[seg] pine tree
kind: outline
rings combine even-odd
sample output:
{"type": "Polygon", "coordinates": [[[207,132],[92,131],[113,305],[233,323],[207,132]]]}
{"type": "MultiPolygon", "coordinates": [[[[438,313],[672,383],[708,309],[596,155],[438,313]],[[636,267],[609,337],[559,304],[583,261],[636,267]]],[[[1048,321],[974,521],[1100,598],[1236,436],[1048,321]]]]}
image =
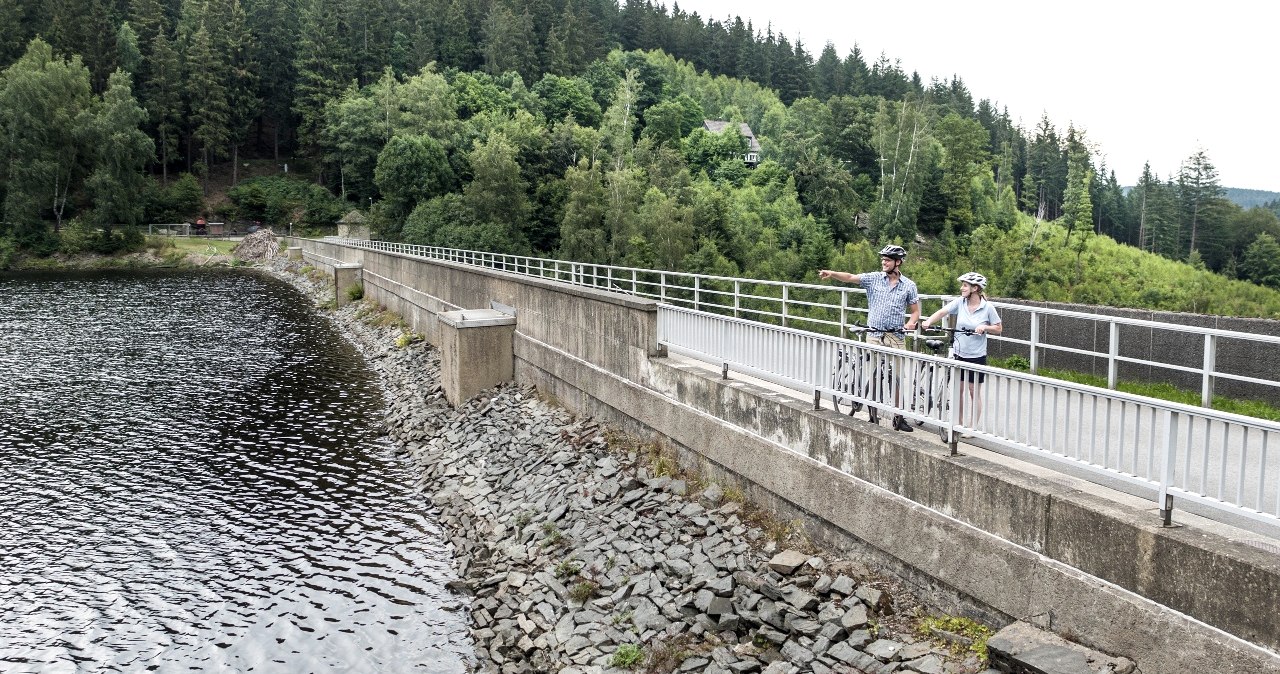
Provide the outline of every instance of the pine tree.
{"type": "Polygon", "coordinates": [[[1065,244],[1077,253],[1077,283],[1081,274],[1082,255],[1086,248],[1088,238],[1093,230],[1092,222],[1093,212],[1090,189],[1093,177],[1093,171],[1088,150],[1082,137],[1072,127],[1068,134],[1068,161],[1067,188],[1064,196],[1063,215],[1067,231],[1065,244]]]}
{"type": "Polygon", "coordinates": [[[560,256],[570,260],[589,261],[604,260],[607,253],[607,239],[604,226],[604,214],[605,192],[599,170],[590,166],[584,158],[577,166],[569,168],[565,173],[567,192],[560,235],[560,256]]]}
{"type": "Polygon", "coordinates": [[[296,80],[293,109],[298,118],[298,140],[309,156],[318,156],[322,140],[325,106],[340,95],[354,77],[354,69],[348,54],[342,48],[345,28],[342,24],[335,0],[305,0],[301,15],[297,52],[295,58],[296,80]]]}
{"type": "Polygon", "coordinates": [[[842,66],[844,73],[843,79],[847,82],[847,94],[851,96],[860,96],[868,93],[870,71],[859,47],[855,44],[848,55],[843,59],[842,66]]]}
{"type": "Polygon", "coordinates": [[[281,143],[287,141],[292,131],[291,107],[293,103],[294,87],[297,78],[295,66],[300,22],[294,0],[254,0],[249,7],[247,19],[251,30],[257,37],[252,61],[256,64],[258,87],[257,95],[262,104],[259,128],[259,142],[265,126],[271,133],[271,146],[274,158],[279,160],[281,143]]]}
{"type": "Polygon", "coordinates": [[[0,22],[0,64],[10,64],[21,55],[23,46],[28,37],[23,24],[24,7],[25,3],[21,0],[0,0],[0,17],[6,17],[6,19],[0,22]]]}
{"type": "Polygon", "coordinates": [[[150,123],[156,134],[156,149],[162,172],[162,185],[167,186],[168,166],[175,158],[182,129],[181,121],[183,113],[181,64],[178,54],[163,30],[153,40],[149,62],[150,78],[144,85],[143,94],[144,105],[149,115],[150,123]]]}
{"type": "Polygon", "coordinates": [[[1188,236],[1185,247],[1188,254],[1199,251],[1204,258],[1211,259],[1216,268],[1222,263],[1222,224],[1224,219],[1223,202],[1223,191],[1219,182],[1217,171],[1202,148],[1183,162],[1177,178],[1179,203],[1185,232],[1188,236]]]}
{"type": "Polygon", "coordinates": [[[536,54],[532,21],[527,13],[515,14],[502,3],[494,3],[485,19],[483,28],[484,36],[482,51],[484,55],[485,71],[496,77],[510,71],[518,72],[526,81],[533,81],[537,74],[537,64],[533,58],[536,54]]]}
{"type": "Polygon", "coordinates": [[[834,96],[847,94],[847,87],[844,82],[844,75],[840,60],[832,43],[828,41],[825,45],[813,69],[813,80],[812,89],[815,96],[819,99],[825,101],[834,96]]]}
{"type": "Polygon", "coordinates": [[[112,0],[55,0],[50,7],[52,14],[48,32],[49,42],[56,53],[80,56],[91,72],[91,85],[95,93],[105,91],[108,76],[117,67],[116,48],[117,28],[112,16],[115,9],[112,0]]]}
{"type": "Polygon", "coordinates": [[[249,134],[250,126],[258,117],[261,111],[261,101],[258,96],[258,79],[259,65],[254,58],[257,51],[253,34],[249,29],[247,16],[239,0],[223,0],[222,28],[218,33],[222,61],[226,64],[224,86],[227,93],[229,147],[232,164],[232,184],[238,183],[239,157],[239,148],[249,134]]]}
{"type": "Polygon", "coordinates": [[[226,65],[214,49],[209,31],[202,23],[192,36],[186,51],[185,96],[190,112],[191,138],[200,148],[201,163],[200,170],[204,172],[205,188],[207,193],[207,172],[215,158],[219,158],[221,149],[227,147],[232,136],[230,127],[231,117],[230,105],[226,85],[226,65]]]}

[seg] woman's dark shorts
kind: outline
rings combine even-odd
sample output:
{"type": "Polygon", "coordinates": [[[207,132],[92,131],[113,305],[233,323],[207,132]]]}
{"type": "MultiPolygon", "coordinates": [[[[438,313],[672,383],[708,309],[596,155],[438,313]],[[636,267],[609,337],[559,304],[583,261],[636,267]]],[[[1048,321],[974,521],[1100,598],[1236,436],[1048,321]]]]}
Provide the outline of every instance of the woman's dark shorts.
{"type": "MultiPolygon", "coordinates": [[[[985,373],[981,372],[977,372],[970,370],[962,370],[961,377],[961,381],[966,381],[971,383],[975,381],[975,376],[978,383],[985,383],[985,373]]],[[[987,365],[987,355],[974,358],[969,358],[956,355],[955,359],[961,361],[981,365],[987,365]]]]}

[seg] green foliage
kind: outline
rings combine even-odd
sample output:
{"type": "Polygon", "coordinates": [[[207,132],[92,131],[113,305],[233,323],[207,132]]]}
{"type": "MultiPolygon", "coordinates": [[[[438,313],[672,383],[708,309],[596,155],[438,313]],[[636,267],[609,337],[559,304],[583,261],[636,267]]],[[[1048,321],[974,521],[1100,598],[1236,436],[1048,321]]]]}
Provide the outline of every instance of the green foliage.
{"type": "Polygon", "coordinates": [[[924,617],[918,625],[917,630],[921,636],[940,640],[944,636],[948,637],[945,642],[954,653],[967,651],[977,656],[984,665],[988,661],[987,640],[995,634],[993,630],[971,619],[944,615],[924,617]]]}
{"type": "Polygon", "coordinates": [[[192,221],[204,211],[203,191],[197,179],[192,174],[183,173],[166,188],[161,188],[153,183],[144,190],[146,197],[144,220],[155,223],[175,223],[192,221]]]}
{"type": "Polygon", "coordinates": [[[573,560],[564,560],[557,565],[554,572],[556,577],[563,579],[576,577],[582,569],[581,565],[577,562],[573,560]]]}
{"type": "Polygon", "coordinates": [[[543,115],[550,123],[570,117],[578,124],[586,126],[597,126],[601,118],[601,110],[599,104],[593,99],[590,84],[583,79],[562,77],[549,73],[530,90],[541,99],[543,115]]]}
{"type": "Polygon", "coordinates": [[[1246,250],[1239,270],[1240,276],[1260,285],[1280,289],[1280,243],[1270,234],[1264,232],[1258,235],[1254,241],[1246,250]]]}
{"type": "MultiPolygon", "coordinates": [[[[414,333],[406,332],[398,336],[396,340],[396,348],[403,349],[412,344],[420,342],[424,340],[425,336],[419,333],[414,333]]],[[[352,298],[356,300],[361,298],[352,298]]]]}
{"type": "Polygon", "coordinates": [[[448,162],[445,150],[441,144],[429,136],[413,136],[407,137],[398,135],[391,138],[378,155],[374,181],[382,195],[387,217],[400,221],[409,214],[418,204],[446,193],[455,187],[456,178],[448,162]]]}
{"type": "Polygon", "coordinates": [[[595,596],[595,593],[600,591],[600,584],[593,581],[583,581],[570,588],[568,592],[568,599],[584,604],[589,601],[595,596]]]}
{"type": "Polygon", "coordinates": [[[60,251],[67,254],[92,253],[104,255],[113,255],[118,253],[139,250],[145,246],[145,238],[135,226],[128,226],[117,228],[103,228],[94,226],[85,219],[74,218],[62,229],[60,251]]]}
{"type": "Polygon", "coordinates": [[[91,92],[89,71],[77,55],[67,61],[54,54],[50,45],[37,38],[30,43],[25,54],[0,75],[0,156],[4,161],[3,209],[0,218],[9,222],[32,224],[50,217],[58,228],[66,215],[72,195],[77,195],[89,167],[93,144],[86,141],[94,100],[91,92]]]}
{"type": "MultiPolygon", "coordinates": [[[[976,229],[966,252],[954,254],[940,252],[923,257],[913,254],[904,269],[926,295],[954,292],[954,277],[967,270],[978,269],[991,280],[988,293],[994,297],[1007,296],[1052,301],[1269,318],[1280,318],[1280,292],[1248,282],[1228,280],[1218,274],[1123,245],[1106,236],[1089,235],[1083,244],[1070,249],[1059,244],[1067,238],[1066,230],[1055,222],[1035,222],[1024,216],[1019,224],[1005,233],[993,226],[976,229]]],[[[872,269],[876,267],[837,267],[841,269],[872,269]]]]}
{"type": "Polygon", "coordinates": [[[355,284],[347,288],[346,291],[347,298],[352,301],[358,301],[364,298],[364,288],[363,284],[355,284]]]}
{"type": "Polygon", "coordinates": [[[611,667],[626,669],[632,669],[640,665],[644,657],[644,653],[641,646],[634,644],[621,644],[611,658],[609,663],[611,667]]]}
{"type": "Polygon", "coordinates": [[[11,268],[16,260],[18,247],[12,236],[7,235],[0,235],[0,271],[5,271],[11,268]]]}
{"type": "Polygon", "coordinates": [[[260,220],[265,224],[279,228],[287,226],[290,221],[298,225],[311,224],[331,225],[345,215],[347,206],[322,187],[308,181],[284,176],[264,176],[243,181],[228,191],[228,197],[236,207],[236,213],[241,219],[260,220]]]}
{"type": "Polygon", "coordinates": [[[553,547],[561,543],[565,539],[561,531],[551,522],[546,522],[543,527],[544,538],[541,544],[544,547],[553,547]]]}

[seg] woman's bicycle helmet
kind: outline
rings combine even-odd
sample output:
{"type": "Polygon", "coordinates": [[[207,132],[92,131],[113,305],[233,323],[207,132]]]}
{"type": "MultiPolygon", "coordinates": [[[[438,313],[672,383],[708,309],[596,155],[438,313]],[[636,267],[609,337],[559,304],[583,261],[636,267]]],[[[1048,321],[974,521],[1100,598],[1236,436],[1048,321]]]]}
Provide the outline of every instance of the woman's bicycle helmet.
{"type": "Polygon", "coordinates": [[[900,261],[905,259],[907,255],[907,251],[900,246],[894,245],[887,245],[879,251],[879,256],[892,258],[900,261]]]}
{"type": "Polygon", "coordinates": [[[968,272],[957,278],[958,281],[979,287],[981,289],[985,289],[988,280],[982,275],[976,272],[968,272]]]}

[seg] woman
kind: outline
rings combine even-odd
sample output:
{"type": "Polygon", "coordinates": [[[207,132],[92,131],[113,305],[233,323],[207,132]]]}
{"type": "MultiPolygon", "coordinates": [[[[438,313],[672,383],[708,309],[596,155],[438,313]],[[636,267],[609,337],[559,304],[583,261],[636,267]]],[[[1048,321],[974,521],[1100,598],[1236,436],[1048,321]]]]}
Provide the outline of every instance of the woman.
{"type": "MultiPolygon", "coordinates": [[[[987,365],[987,335],[999,335],[1002,331],[1001,319],[994,305],[986,300],[984,292],[987,281],[985,277],[975,272],[968,272],[957,278],[961,285],[961,297],[949,303],[923,321],[922,328],[926,329],[947,315],[957,315],[955,339],[955,358],[960,361],[982,365],[987,365]]],[[[981,385],[985,380],[985,373],[970,371],[963,373],[963,382],[971,401],[972,421],[969,427],[976,428],[982,415],[981,385]]],[[[961,424],[964,418],[964,396],[962,394],[959,409],[961,424]]],[[[967,433],[961,437],[971,437],[967,433]]]]}

